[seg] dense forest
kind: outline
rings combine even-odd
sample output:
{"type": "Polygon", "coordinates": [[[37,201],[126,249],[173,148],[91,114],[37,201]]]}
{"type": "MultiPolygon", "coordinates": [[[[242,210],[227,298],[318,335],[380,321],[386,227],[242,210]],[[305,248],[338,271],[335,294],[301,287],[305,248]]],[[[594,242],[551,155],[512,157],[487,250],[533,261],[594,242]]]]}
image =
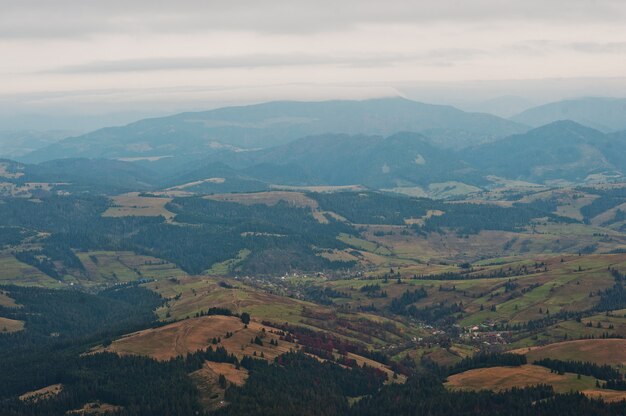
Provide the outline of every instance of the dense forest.
{"type": "Polygon", "coordinates": [[[404,384],[394,384],[383,387],[377,394],[361,399],[351,410],[351,414],[360,416],[397,415],[417,416],[422,415],[440,416],[457,415],[485,415],[489,416],[522,415],[540,415],[544,416],[559,415],[620,415],[626,413],[626,402],[610,403],[590,399],[579,393],[555,394],[550,386],[540,386],[497,393],[488,391],[474,392],[453,392],[446,389],[439,378],[431,374],[423,374],[412,377],[404,384]]]}
{"type": "Polygon", "coordinates": [[[4,358],[0,362],[0,398],[13,394],[18,394],[56,383],[65,370],[67,360],[71,360],[88,345],[95,342],[106,342],[114,337],[151,325],[156,320],[152,311],[163,303],[160,296],[149,290],[131,285],[123,285],[93,295],[78,291],[58,290],[12,286],[3,286],[2,291],[9,294],[22,307],[16,308],[0,307],[0,316],[25,321],[25,330],[0,335],[0,352],[4,358]]]}
{"type": "Polygon", "coordinates": [[[474,234],[484,230],[493,230],[514,231],[519,230],[529,225],[533,219],[544,218],[556,222],[574,222],[569,218],[557,216],[552,212],[556,207],[554,201],[542,201],[525,204],[515,203],[513,207],[506,208],[495,205],[487,204],[453,203],[420,198],[412,198],[395,195],[372,192],[342,192],[344,193],[322,194],[324,193],[311,194],[325,210],[336,212],[356,224],[376,224],[405,225],[405,219],[418,219],[423,217],[430,211],[441,211],[441,215],[434,215],[425,219],[423,226],[413,225],[414,229],[420,232],[438,232],[445,228],[457,230],[461,234],[474,234]]]}

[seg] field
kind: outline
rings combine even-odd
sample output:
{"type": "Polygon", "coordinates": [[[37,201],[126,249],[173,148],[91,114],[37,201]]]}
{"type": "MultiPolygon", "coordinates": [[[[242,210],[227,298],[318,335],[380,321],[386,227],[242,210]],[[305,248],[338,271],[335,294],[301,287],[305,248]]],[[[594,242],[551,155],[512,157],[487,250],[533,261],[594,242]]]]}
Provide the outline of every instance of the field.
{"type": "Polygon", "coordinates": [[[356,191],[362,191],[367,189],[360,185],[353,185],[331,186],[298,186],[276,185],[271,185],[272,189],[280,190],[293,191],[316,192],[324,192],[322,193],[331,192],[356,191]]]}
{"type": "Polygon", "coordinates": [[[108,403],[94,402],[86,403],[82,408],[73,410],[67,412],[68,415],[79,415],[83,416],[92,415],[106,415],[113,414],[122,410],[124,408],[121,406],[113,405],[108,403]]]}
{"type": "Polygon", "coordinates": [[[307,207],[314,210],[319,208],[316,201],[308,197],[303,192],[273,191],[270,192],[245,193],[237,194],[218,194],[208,196],[204,198],[220,201],[233,202],[246,205],[261,204],[271,206],[276,204],[281,201],[287,202],[290,205],[301,208],[307,207]]]}
{"type": "MultiPolygon", "coordinates": [[[[174,277],[182,277],[188,275],[174,264],[153,257],[140,255],[125,251],[116,252],[110,251],[90,251],[88,252],[76,252],[76,255],[84,266],[84,270],[68,270],[62,281],[54,279],[30,265],[20,262],[12,255],[8,253],[0,254],[0,285],[11,284],[52,288],[61,288],[76,285],[88,287],[107,285],[123,282],[135,281],[141,279],[154,279],[159,280],[174,277]]],[[[0,295],[0,306],[4,300],[0,295]]]]}
{"type": "Polygon", "coordinates": [[[203,310],[213,307],[220,307],[227,308],[237,313],[248,312],[253,315],[277,322],[299,322],[303,306],[315,307],[315,305],[280,296],[274,295],[257,290],[233,279],[220,279],[208,277],[182,277],[184,278],[170,279],[151,283],[147,286],[159,293],[168,300],[167,305],[163,308],[157,311],[160,317],[175,320],[193,316],[203,310]],[[224,287],[220,282],[224,282],[233,288],[224,287]]]}
{"type": "Polygon", "coordinates": [[[87,272],[88,280],[94,283],[111,283],[135,281],[142,278],[149,279],[161,279],[173,277],[181,277],[187,274],[173,264],[153,257],[140,255],[130,252],[124,251],[120,252],[104,251],[91,251],[89,252],[78,252],[77,255],[83,264],[87,272]]]}
{"type": "Polygon", "coordinates": [[[234,365],[227,363],[220,363],[205,361],[203,368],[189,374],[198,389],[201,403],[205,409],[217,409],[226,405],[224,398],[225,389],[220,386],[219,381],[219,376],[223,374],[229,384],[243,385],[247,379],[249,373],[243,368],[237,369],[234,365]]]}
{"type": "Polygon", "coordinates": [[[560,375],[544,367],[529,364],[516,367],[496,367],[475,369],[449,376],[445,385],[448,389],[475,391],[484,390],[501,391],[543,384],[551,385],[557,393],[567,393],[571,391],[581,392],[589,397],[601,399],[608,402],[626,400],[626,392],[596,388],[596,378],[582,375],[578,378],[578,374],[568,373],[560,375]]]}
{"type": "Polygon", "coordinates": [[[62,384],[54,384],[40,389],[22,394],[19,399],[23,401],[35,401],[49,398],[54,396],[60,393],[63,389],[62,384]]]}
{"type": "Polygon", "coordinates": [[[0,317],[0,333],[5,333],[16,332],[20,331],[24,329],[24,322],[22,321],[10,319],[8,318],[0,317]]]}
{"type": "Polygon", "coordinates": [[[589,361],[598,364],[605,364],[622,366],[626,364],[626,340],[622,339],[591,339],[589,340],[578,340],[556,343],[543,346],[518,349],[513,352],[525,354],[529,362],[546,358],[575,361],[589,361]]]}
{"type": "Polygon", "coordinates": [[[475,369],[450,376],[445,384],[449,389],[468,390],[474,391],[484,389],[496,391],[501,391],[508,390],[515,387],[521,388],[522,387],[543,384],[547,384],[552,385],[557,392],[581,391],[595,388],[595,378],[587,376],[582,376],[578,380],[576,374],[567,373],[563,375],[552,373],[547,368],[529,364],[517,367],[495,367],[475,369]]]}
{"type": "Polygon", "coordinates": [[[247,193],[233,194],[220,194],[207,196],[206,198],[218,201],[234,202],[246,205],[261,204],[272,206],[281,201],[285,202],[292,206],[300,208],[309,208],[315,219],[321,223],[328,223],[328,219],[324,216],[325,212],[319,209],[318,202],[301,192],[283,191],[270,191],[268,192],[247,193]]]}
{"type": "Polygon", "coordinates": [[[0,196],[6,197],[29,198],[33,197],[34,194],[40,191],[50,191],[53,187],[54,184],[42,182],[30,182],[20,183],[0,182],[0,196]]]}
{"type": "Polygon", "coordinates": [[[171,198],[163,197],[152,197],[142,196],[137,192],[133,192],[113,197],[113,205],[105,211],[102,215],[106,217],[144,216],[162,216],[169,220],[173,220],[174,214],[166,209],[165,205],[171,201],[171,198]]]}
{"type": "Polygon", "coordinates": [[[231,259],[212,265],[212,267],[204,272],[204,274],[213,276],[228,275],[231,271],[235,270],[236,266],[244,260],[252,252],[247,249],[242,249],[238,254],[236,258],[231,259]]]}
{"type": "Polygon", "coordinates": [[[18,178],[24,175],[24,173],[19,171],[13,172],[10,171],[10,166],[7,162],[3,162],[1,163],[0,164],[0,178],[4,178],[13,179],[18,178]]]}
{"type": "Polygon", "coordinates": [[[39,271],[39,270],[34,267],[18,261],[15,257],[8,253],[0,254],[0,284],[13,284],[20,285],[39,286],[53,288],[58,288],[63,286],[63,284],[39,271]]]}
{"type": "Polygon", "coordinates": [[[0,291],[0,307],[19,307],[19,305],[11,298],[5,293],[0,291]]]}
{"type": "Polygon", "coordinates": [[[263,354],[267,359],[272,359],[282,353],[289,351],[295,345],[280,340],[278,346],[270,345],[270,340],[278,341],[278,335],[271,333],[272,328],[264,326],[257,322],[251,321],[246,329],[240,318],[214,315],[184,320],[155,329],[150,329],[131,334],[113,342],[106,350],[122,354],[129,354],[146,355],[161,360],[165,360],[209,347],[213,338],[220,338],[221,342],[217,345],[224,346],[227,350],[241,358],[246,355],[250,356],[263,354]],[[258,336],[264,341],[262,347],[250,341],[258,336]],[[233,332],[232,337],[226,337],[226,332],[233,332]]]}

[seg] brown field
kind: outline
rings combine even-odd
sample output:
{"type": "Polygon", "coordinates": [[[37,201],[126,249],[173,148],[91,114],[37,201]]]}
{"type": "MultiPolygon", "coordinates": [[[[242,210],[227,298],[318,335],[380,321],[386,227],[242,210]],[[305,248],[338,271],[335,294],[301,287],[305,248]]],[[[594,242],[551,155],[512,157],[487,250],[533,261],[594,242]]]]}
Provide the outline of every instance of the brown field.
{"type": "Polygon", "coordinates": [[[66,414],[71,415],[105,415],[120,412],[123,408],[123,407],[106,403],[96,402],[86,403],[81,409],[72,410],[67,412],[66,414]]]}
{"type": "Polygon", "coordinates": [[[167,306],[156,311],[164,319],[167,312],[176,320],[194,316],[201,311],[213,307],[222,307],[227,308],[237,313],[248,312],[255,318],[279,322],[300,323],[303,306],[322,309],[314,304],[267,293],[246,285],[234,279],[203,277],[182,277],[175,280],[169,279],[151,283],[147,286],[169,299],[167,306]],[[228,289],[219,285],[223,281],[233,285],[234,289],[228,289]]]}
{"type": "Polygon", "coordinates": [[[246,205],[261,204],[272,206],[281,201],[287,202],[289,205],[300,208],[310,208],[317,221],[321,223],[328,223],[328,219],[324,216],[324,212],[320,210],[317,201],[307,196],[302,192],[286,191],[270,191],[268,192],[247,193],[235,194],[220,194],[207,196],[204,198],[219,201],[233,202],[246,205]]]}
{"type": "Polygon", "coordinates": [[[30,182],[19,184],[12,183],[8,182],[0,182],[0,195],[5,196],[25,198],[31,198],[33,195],[33,191],[50,191],[55,184],[49,183],[40,183],[30,182]]]}
{"type": "Polygon", "coordinates": [[[23,401],[31,400],[36,402],[36,401],[49,398],[58,394],[63,390],[62,384],[55,384],[36,390],[22,394],[19,399],[23,401]]]}
{"type": "Polygon", "coordinates": [[[549,358],[562,360],[583,361],[589,361],[597,364],[620,365],[626,364],[626,339],[591,339],[589,340],[578,340],[555,343],[544,346],[517,349],[511,352],[523,354],[527,356],[529,362],[545,358],[549,358]]]}
{"type": "Polygon", "coordinates": [[[308,207],[312,209],[317,209],[318,207],[317,201],[310,198],[301,192],[277,191],[270,191],[268,192],[245,193],[235,194],[219,194],[207,196],[204,198],[218,201],[233,202],[245,205],[261,204],[271,206],[276,205],[279,201],[286,201],[289,205],[301,208],[308,207]]]}
{"type": "Polygon", "coordinates": [[[7,293],[3,292],[0,292],[0,306],[5,307],[19,307],[19,305],[13,300],[15,299],[10,298],[7,293]]]}
{"type": "Polygon", "coordinates": [[[116,196],[113,199],[113,205],[104,212],[101,216],[108,217],[143,216],[163,216],[170,221],[175,215],[166,209],[165,205],[171,201],[171,198],[151,197],[139,196],[139,192],[133,192],[116,196]]]}
{"type": "Polygon", "coordinates": [[[619,391],[599,389],[591,389],[587,390],[583,390],[582,393],[591,398],[597,399],[601,399],[606,402],[618,402],[626,399],[626,391],[619,391]]]}
{"type": "Polygon", "coordinates": [[[244,384],[248,377],[248,373],[246,369],[243,368],[237,369],[235,365],[228,363],[221,363],[206,361],[205,366],[218,376],[220,375],[224,375],[227,381],[236,385],[240,386],[244,384]]]}
{"type": "Polygon", "coordinates": [[[226,180],[225,178],[217,177],[211,177],[213,178],[208,178],[187,183],[179,185],[166,189],[166,191],[178,191],[193,187],[205,183],[209,183],[220,184],[225,182],[226,180]]]}
{"type": "Polygon", "coordinates": [[[237,370],[234,365],[226,363],[218,363],[206,361],[202,368],[193,372],[190,375],[199,392],[200,402],[204,408],[214,410],[224,406],[227,404],[224,400],[225,389],[222,389],[219,384],[219,374],[224,375],[228,382],[239,386],[244,384],[248,376],[248,371],[242,368],[237,370]]]}
{"type": "Polygon", "coordinates": [[[24,175],[24,173],[22,172],[9,172],[8,168],[10,164],[6,163],[0,163],[0,177],[12,179],[18,178],[24,175]]]}
{"type": "Polygon", "coordinates": [[[510,389],[516,387],[522,387],[543,384],[551,384],[556,392],[580,391],[593,389],[595,385],[595,378],[584,376],[579,380],[575,374],[567,373],[563,375],[559,375],[544,367],[529,364],[518,367],[496,367],[475,369],[450,376],[445,384],[449,389],[468,390],[475,391],[484,389],[496,391],[501,391],[510,389]]]}
{"type": "Polygon", "coordinates": [[[172,156],[167,155],[165,156],[155,156],[135,157],[131,157],[117,158],[117,160],[129,162],[142,161],[149,161],[151,162],[156,161],[167,158],[172,157],[172,156]]]}
{"type": "Polygon", "coordinates": [[[22,321],[10,319],[8,318],[0,317],[0,333],[5,332],[16,332],[20,331],[24,329],[24,322],[22,321]]]}
{"type": "Polygon", "coordinates": [[[360,185],[352,185],[330,186],[299,186],[277,185],[271,185],[272,189],[280,190],[293,191],[316,192],[321,193],[333,192],[354,191],[363,191],[367,189],[360,185]]]}
{"type": "Polygon", "coordinates": [[[288,351],[296,345],[278,340],[279,336],[271,332],[272,328],[264,326],[252,320],[246,329],[239,318],[215,315],[180,321],[163,327],[136,332],[115,341],[105,350],[122,354],[147,355],[159,360],[165,360],[191,352],[205,349],[211,345],[212,338],[221,338],[219,345],[224,347],[230,352],[241,358],[246,355],[251,356],[255,353],[259,357],[262,352],[265,358],[272,359],[281,354],[288,351]],[[264,346],[260,346],[249,341],[257,336],[262,337],[264,346]],[[271,339],[278,341],[278,346],[269,345],[271,339]],[[233,336],[226,339],[226,332],[232,332],[233,336]],[[265,333],[261,330],[265,328],[265,333]]]}
{"type": "Polygon", "coordinates": [[[613,208],[608,210],[601,214],[591,219],[591,224],[598,226],[600,226],[604,223],[610,220],[614,219],[618,209],[623,211],[626,210],[626,203],[622,204],[617,206],[613,208]]]}

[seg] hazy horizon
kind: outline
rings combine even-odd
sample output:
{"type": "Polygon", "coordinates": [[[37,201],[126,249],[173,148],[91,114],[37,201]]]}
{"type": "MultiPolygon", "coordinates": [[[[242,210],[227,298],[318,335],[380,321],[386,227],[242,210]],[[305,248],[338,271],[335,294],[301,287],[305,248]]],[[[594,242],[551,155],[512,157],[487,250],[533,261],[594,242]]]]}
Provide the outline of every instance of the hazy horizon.
{"type": "Polygon", "coordinates": [[[0,119],[3,129],[70,129],[87,130],[113,124],[123,124],[143,117],[278,100],[313,101],[331,99],[359,99],[397,95],[429,103],[454,105],[464,110],[493,112],[505,117],[534,105],[580,96],[626,96],[626,30],[623,26],[626,4],[618,1],[578,1],[527,2],[484,0],[468,3],[445,0],[430,5],[403,1],[322,3],[290,2],[219,4],[212,2],[118,2],[75,4],[71,1],[50,2],[40,1],[14,2],[4,5],[0,21],[0,52],[4,58],[0,70],[0,119]],[[503,107],[501,97],[513,97],[503,107]]]}

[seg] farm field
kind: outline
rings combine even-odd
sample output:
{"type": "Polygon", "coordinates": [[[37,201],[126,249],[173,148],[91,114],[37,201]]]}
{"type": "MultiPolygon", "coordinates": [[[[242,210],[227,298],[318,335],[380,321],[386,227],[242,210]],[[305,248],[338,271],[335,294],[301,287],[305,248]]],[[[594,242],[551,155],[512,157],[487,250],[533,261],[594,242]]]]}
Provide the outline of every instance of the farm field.
{"type": "Polygon", "coordinates": [[[14,256],[8,253],[0,253],[0,284],[12,284],[28,286],[37,286],[53,288],[59,288],[64,286],[63,284],[43,273],[34,267],[18,261],[14,256]]]}
{"type": "Polygon", "coordinates": [[[626,392],[622,391],[596,388],[596,378],[583,375],[579,378],[577,374],[569,373],[559,374],[552,372],[547,368],[530,364],[517,367],[495,367],[475,369],[449,376],[445,384],[448,389],[455,390],[471,391],[490,390],[498,392],[509,390],[513,388],[520,388],[545,384],[552,386],[555,392],[560,393],[579,392],[590,398],[601,399],[608,402],[615,402],[626,400],[626,392]]]}
{"type": "Polygon", "coordinates": [[[233,317],[214,315],[185,320],[154,329],[150,329],[127,335],[115,341],[104,350],[124,354],[146,355],[159,360],[165,360],[197,351],[205,349],[209,346],[222,346],[239,358],[255,355],[260,357],[261,353],[270,360],[294,347],[291,343],[280,341],[277,346],[270,345],[270,340],[278,341],[279,336],[271,332],[273,328],[262,325],[252,320],[246,329],[238,317],[233,317]],[[263,346],[258,345],[250,341],[259,336],[263,341],[263,346]],[[220,339],[220,343],[212,344],[212,338],[220,339]],[[227,332],[233,332],[232,337],[227,337],[227,332]]]}
{"type": "Polygon", "coordinates": [[[21,262],[9,253],[0,253],[0,284],[4,285],[13,284],[25,286],[35,286],[51,288],[62,288],[77,285],[89,287],[108,285],[130,282],[142,279],[163,279],[188,275],[174,264],[153,257],[138,255],[132,252],[94,251],[86,252],[76,252],[77,257],[83,265],[84,270],[66,269],[66,273],[61,280],[54,279],[31,265],[21,262]]]}
{"type": "Polygon", "coordinates": [[[168,220],[174,219],[174,214],[166,209],[165,205],[171,202],[172,198],[163,197],[143,196],[136,192],[126,194],[119,195],[112,198],[114,204],[106,210],[102,215],[105,217],[110,217],[145,216],[149,217],[154,216],[162,216],[168,220]]]}
{"type": "Polygon", "coordinates": [[[572,391],[580,391],[593,389],[595,385],[595,378],[583,375],[579,380],[576,374],[568,373],[561,375],[553,373],[544,367],[528,364],[517,367],[495,367],[475,369],[449,376],[445,386],[451,389],[468,390],[473,391],[485,389],[496,391],[502,391],[517,387],[517,388],[542,384],[549,384],[558,392],[565,393],[572,391]]]}
{"type": "Polygon", "coordinates": [[[15,302],[15,300],[9,297],[7,293],[1,292],[0,293],[0,306],[3,307],[7,307],[11,308],[18,307],[20,306],[15,302]]]}
{"type": "Polygon", "coordinates": [[[15,320],[3,317],[0,317],[0,333],[7,333],[16,332],[20,331],[24,329],[24,321],[15,320]]]}
{"type": "Polygon", "coordinates": [[[134,281],[140,279],[160,279],[186,276],[186,273],[172,263],[148,256],[138,255],[132,252],[92,251],[94,252],[79,252],[76,254],[86,269],[88,279],[96,283],[113,283],[134,281]]]}
{"type": "Polygon", "coordinates": [[[574,361],[589,361],[598,364],[606,364],[614,366],[624,366],[626,363],[626,340],[622,339],[591,339],[587,340],[577,340],[555,343],[539,347],[532,347],[519,349],[512,351],[526,355],[529,362],[531,362],[545,358],[574,361]]]}

